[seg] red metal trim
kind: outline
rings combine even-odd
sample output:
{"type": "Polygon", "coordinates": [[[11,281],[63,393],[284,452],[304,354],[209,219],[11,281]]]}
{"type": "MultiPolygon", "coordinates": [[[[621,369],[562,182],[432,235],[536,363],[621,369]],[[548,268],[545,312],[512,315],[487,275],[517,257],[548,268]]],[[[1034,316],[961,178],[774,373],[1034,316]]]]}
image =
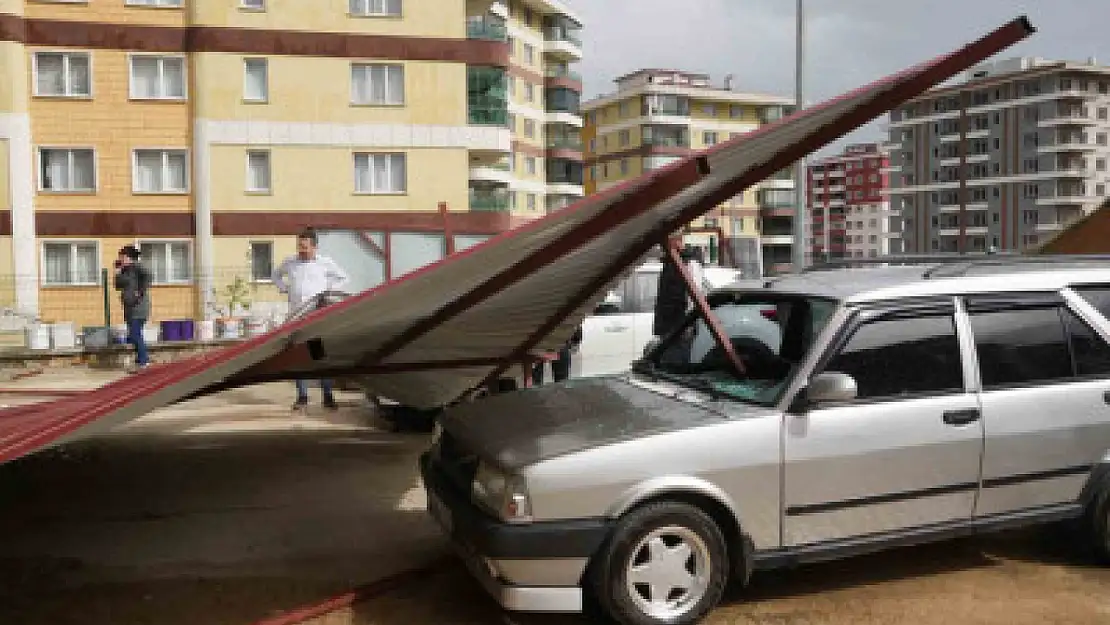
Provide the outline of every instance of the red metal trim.
{"type": "Polygon", "coordinates": [[[685,166],[669,171],[650,180],[641,192],[619,201],[554,241],[492,277],[462,296],[450,302],[429,316],[419,320],[407,330],[388,341],[360,362],[364,365],[382,361],[439,326],[534,273],[552,262],[635,217],[654,205],[675,195],[708,173],[708,164],[703,157],[685,162],[685,166]]]}
{"type": "Polygon", "coordinates": [[[673,265],[682,277],[689,295],[694,301],[700,315],[712,333],[718,344],[724,351],[737,373],[744,375],[746,371],[745,366],[735,351],[730,338],[717,319],[700,289],[694,282],[694,278],[681,260],[677,249],[669,244],[666,248],[667,255],[665,260],[673,265]]]}
{"type": "Polygon", "coordinates": [[[445,256],[452,256],[455,252],[455,243],[451,220],[446,202],[440,202],[438,205],[438,210],[443,223],[443,230],[445,241],[445,256]]]}
{"type": "Polygon", "coordinates": [[[514,360],[518,360],[528,353],[570,315],[582,308],[624,268],[644,255],[658,241],[699,215],[794,162],[812,151],[861,126],[887,111],[1030,35],[1034,31],[1026,17],[1020,17],[948,55],[941,57],[922,68],[918,66],[815,107],[798,112],[786,119],[725,143],[719,144],[702,153],[707,154],[739,141],[747,141],[777,125],[811,115],[816,111],[833,106],[872,88],[889,84],[889,88],[845,113],[839,120],[832,122],[781,151],[764,163],[686,208],[673,218],[662,222],[645,237],[631,246],[584,287],[578,295],[571,298],[512,352],[506,358],[506,362],[491,372],[479,386],[485,386],[498,378],[514,360]]]}
{"type": "Polygon", "coordinates": [[[393,277],[392,262],[392,230],[386,230],[383,232],[384,272],[385,283],[391,282],[393,277]]]}

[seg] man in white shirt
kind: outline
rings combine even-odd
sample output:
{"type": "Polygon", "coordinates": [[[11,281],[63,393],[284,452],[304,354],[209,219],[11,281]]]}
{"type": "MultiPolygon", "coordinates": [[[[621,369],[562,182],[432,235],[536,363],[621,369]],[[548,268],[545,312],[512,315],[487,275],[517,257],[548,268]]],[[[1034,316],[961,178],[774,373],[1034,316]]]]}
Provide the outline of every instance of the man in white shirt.
{"type": "MultiPolygon", "coordinates": [[[[291,311],[298,309],[314,298],[327,291],[340,290],[348,281],[348,275],[331,259],[317,253],[318,238],[316,233],[311,227],[299,233],[297,241],[297,254],[284,260],[274,273],[273,282],[281,293],[287,294],[291,311]]],[[[331,380],[320,380],[324,407],[330,410],[338,408],[333,393],[333,384],[331,380]]],[[[308,403],[307,384],[305,380],[296,380],[297,397],[293,409],[302,410],[306,408],[308,403]]]]}

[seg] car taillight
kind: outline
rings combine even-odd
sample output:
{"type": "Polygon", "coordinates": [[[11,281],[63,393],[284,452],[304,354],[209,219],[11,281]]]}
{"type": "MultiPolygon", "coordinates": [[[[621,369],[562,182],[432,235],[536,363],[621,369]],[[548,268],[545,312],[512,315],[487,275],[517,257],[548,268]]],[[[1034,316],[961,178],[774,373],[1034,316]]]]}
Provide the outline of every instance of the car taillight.
{"type": "Polygon", "coordinates": [[[765,318],[773,321],[777,319],[777,310],[773,309],[761,309],[760,314],[765,318]]]}

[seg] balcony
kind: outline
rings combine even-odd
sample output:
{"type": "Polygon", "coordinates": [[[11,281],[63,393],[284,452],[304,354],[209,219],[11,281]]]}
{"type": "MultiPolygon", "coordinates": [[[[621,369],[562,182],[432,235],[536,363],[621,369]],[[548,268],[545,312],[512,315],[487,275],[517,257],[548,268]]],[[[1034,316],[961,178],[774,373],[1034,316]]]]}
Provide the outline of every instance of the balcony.
{"type": "Polygon", "coordinates": [[[846,174],[845,170],[839,169],[835,169],[831,170],[827,170],[826,175],[830,178],[844,178],[846,174]]]}
{"type": "Polygon", "coordinates": [[[507,27],[503,22],[486,18],[472,18],[467,21],[467,39],[501,42],[507,42],[508,38],[507,27]]]}
{"type": "Polygon", "coordinates": [[[471,190],[469,198],[469,206],[471,211],[478,212],[510,212],[510,201],[508,193],[486,193],[478,192],[471,190]]]}
{"type": "Polygon", "coordinates": [[[571,70],[564,66],[546,66],[544,76],[548,79],[566,79],[580,83],[582,82],[582,75],[578,72],[571,70]]]}
{"type": "Polygon", "coordinates": [[[549,26],[543,29],[545,42],[544,52],[549,55],[571,61],[581,60],[583,54],[582,49],[582,43],[577,29],[562,25],[558,26],[549,26]]]}
{"type": "Polygon", "coordinates": [[[688,137],[682,136],[667,136],[649,135],[642,138],[642,145],[653,147],[662,148],[689,149],[690,145],[688,137]]]}
{"type": "Polygon", "coordinates": [[[507,185],[511,183],[513,179],[513,175],[507,162],[496,162],[494,163],[475,165],[471,166],[469,172],[469,180],[473,181],[489,183],[497,185],[507,185]]]}
{"type": "Polygon", "coordinates": [[[1091,115],[1089,111],[1081,107],[1067,107],[1061,106],[1055,113],[1037,123],[1039,127],[1082,126],[1093,126],[1098,124],[1098,121],[1091,115]]]}
{"type": "Polygon", "coordinates": [[[1057,137],[1055,140],[1043,143],[1037,147],[1038,152],[1043,153],[1078,152],[1091,151],[1095,150],[1099,147],[1087,137],[1083,135],[1065,135],[1057,137]]]}
{"type": "Polygon", "coordinates": [[[578,152],[583,152],[583,144],[579,136],[558,136],[549,134],[546,140],[546,146],[548,150],[564,150],[578,152]]]}

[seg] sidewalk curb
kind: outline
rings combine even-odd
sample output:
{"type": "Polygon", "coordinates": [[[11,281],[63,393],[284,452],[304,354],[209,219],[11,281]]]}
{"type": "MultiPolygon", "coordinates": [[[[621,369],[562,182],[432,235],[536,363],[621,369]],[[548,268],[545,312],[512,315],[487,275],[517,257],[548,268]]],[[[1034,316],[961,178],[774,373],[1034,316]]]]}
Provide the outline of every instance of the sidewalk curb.
{"type": "Polygon", "coordinates": [[[326,600],[320,603],[299,608],[254,622],[250,625],[297,625],[314,618],[320,617],[344,608],[350,607],[360,602],[374,599],[406,585],[435,574],[436,570],[453,559],[446,557],[442,557],[420,567],[387,576],[326,600]]]}

